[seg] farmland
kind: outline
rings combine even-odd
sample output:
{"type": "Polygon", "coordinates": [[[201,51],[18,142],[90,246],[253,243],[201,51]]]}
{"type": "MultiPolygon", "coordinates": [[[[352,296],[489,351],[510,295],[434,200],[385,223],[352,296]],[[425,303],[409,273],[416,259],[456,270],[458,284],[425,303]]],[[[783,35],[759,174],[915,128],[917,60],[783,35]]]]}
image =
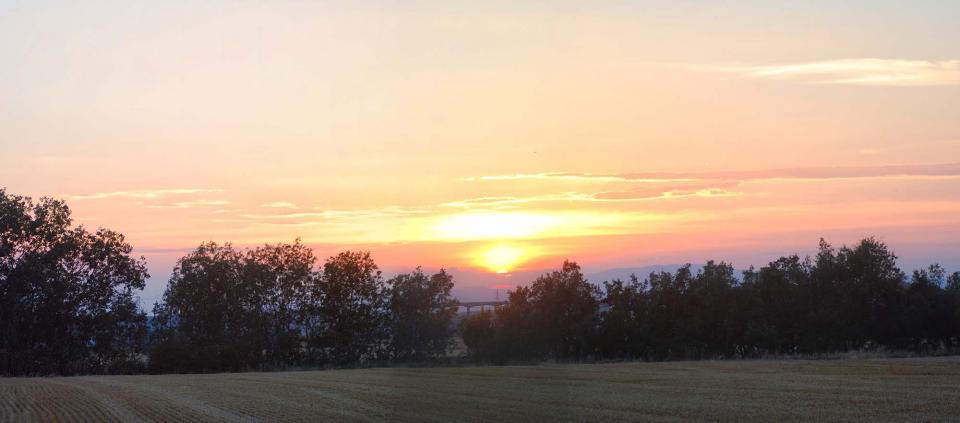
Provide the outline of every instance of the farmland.
{"type": "Polygon", "coordinates": [[[290,372],[189,375],[0,378],[0,422],[13,421],[494,421],[587,420],[619,421],[642,420],[672,421],[689,419],[774,421],[791,420],[954,420],[960,413],[960,358],[718,361],[486,367],[396,368],[290,372]]]}

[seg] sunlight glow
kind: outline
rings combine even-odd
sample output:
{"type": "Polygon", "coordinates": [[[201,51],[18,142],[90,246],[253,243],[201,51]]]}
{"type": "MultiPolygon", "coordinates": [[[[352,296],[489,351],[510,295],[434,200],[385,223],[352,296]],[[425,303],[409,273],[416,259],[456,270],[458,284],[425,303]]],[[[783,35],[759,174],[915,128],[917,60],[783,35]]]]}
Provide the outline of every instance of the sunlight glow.
{"type": "Polygon", "coordinates": [[[488,249],[480,255],[478,265],[485,267],[491,271],[502,274],[507,273],[512,270],[525,259],[529,256],[528,252],[519,247],[511,245],[500,244],[488,249]]]}
{"type": "Polygon", "coordinates": [[[442,238],[468,240],[491,239],[508,239],[529,238],[546,232],[558,226],[559,222],[557,218],[543,214],[531,213],[507,213],[486,212],[482,213],[472,213],[450,216],[439,221],[434,227],[435,232],[442,238]]]}
{"type": "Polygon", "coordinates": [[[627,228],[634,230],[641,228],[640,223],[658,219],[662,217],[646,213],[638,214],[630,214],[610,212],[572,210],[558,210],[544,211],[538,210],[526,212],[500,212],[484,211],[442,216],[430,222],[427,239],[445,241],[514,240],[611,234],[621,233],[627,228]]]}

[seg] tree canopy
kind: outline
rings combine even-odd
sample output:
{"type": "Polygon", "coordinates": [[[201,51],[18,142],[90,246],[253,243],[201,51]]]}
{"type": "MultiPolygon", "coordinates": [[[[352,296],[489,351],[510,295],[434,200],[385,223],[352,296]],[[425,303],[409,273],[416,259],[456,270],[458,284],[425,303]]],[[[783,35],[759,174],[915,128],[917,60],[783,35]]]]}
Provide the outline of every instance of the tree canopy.
{"type": "Polygon", "coordinates": [[[909,280],[897,266],[897,257],[884,243],[874,238],[865,238],[852,247],[834,247],[822,240],[815,258],[782,257],[758,269],[748,269],[739,277],[731,264],[709,261],[695,272],[689,264],[674,272],[653,272],[644,281],[635,276],[628,281],[604,281],[602,289],[592,287],[581,277],[575,264],[565,262],[561,271],[544,275],[528,287],[520,286],[509,292],[509,301],[494,312],[469,316],[460,324],[464,341],[474,359],[491,362],[592,359],[678,359],[739,358],[786,354],[808,354],[883,349],[912,350],[922,353],[955,352],[960,345],[960,271],[949,276],[938,264],[914,272],[909,280]]]}
{"type": "Polygon", "coordinates": [[[147,274],[144,259],[131,257],[132,248],[119,233],[104,229],[91,232],[82,226],[71,227],[70,210],[64,202],[46,198],[35,202],[30,198],[8,194],[0,188],[0,374],[19,375],[56,373],[63,374],[136,371],[141,364],[140,355],[146,333],[145,316],[136,303],[134,292],[143,288],[147,274]]]}
{"type": "Polygon", "coordinates": [[[391,348],[392,358],[399,361],[422,361],[439,358],[445,354],[451,343],[455,330],[451,322],[457,310],[458,302],[450,295],[454,285],[453,277],[443,270],[433,275],[426,275],[418,267],[414,272],[397,276],[387,281],[391,291],[390,302],[391,348]]]}

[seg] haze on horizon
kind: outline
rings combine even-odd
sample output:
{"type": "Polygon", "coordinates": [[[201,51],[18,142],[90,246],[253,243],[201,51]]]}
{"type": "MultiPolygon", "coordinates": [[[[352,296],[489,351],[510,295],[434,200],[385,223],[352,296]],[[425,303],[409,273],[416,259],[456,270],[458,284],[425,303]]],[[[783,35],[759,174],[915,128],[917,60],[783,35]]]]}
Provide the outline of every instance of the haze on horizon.
{"type": "Polygon", "coordinates": [[[149,263],[153,280],[143,297],[156,300],[177,257],[207,240],[245,245],[302,240],[322,257],[347,248],[370,250],[387,271],[445,267],[461,270],[475,286],[513,280],[497,273],[537,272],[573,258],[590,270],[723,259],[743,269],[786,253],[811,253],[822,236],[839,245],[872,234],[891,245],[907,269],[938,261],[951,270],[960,270],[960,40],[957,3],[947,1],[763,2],[508,2],[270,2],[73,3],[4,1],[0,11],[0,184],[15,194],[64,198],[74,211],[75,223],[121,231],[149,263]]]}

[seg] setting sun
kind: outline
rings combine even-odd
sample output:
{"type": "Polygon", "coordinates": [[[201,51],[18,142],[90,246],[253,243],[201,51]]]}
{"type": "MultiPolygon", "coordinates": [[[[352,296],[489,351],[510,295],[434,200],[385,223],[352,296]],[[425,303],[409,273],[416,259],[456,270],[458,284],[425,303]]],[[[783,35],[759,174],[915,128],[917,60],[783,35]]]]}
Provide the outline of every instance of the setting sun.
{"type": "Polygon", "coordinates": [[[520,247],[509,245],[504,245],[500,244],[486,250],[480,255],[478,265],[485,267],[491,271],[498,273],[506,273],[512,270],[525,259],[529,257],[529,253],[520,247]]]}

